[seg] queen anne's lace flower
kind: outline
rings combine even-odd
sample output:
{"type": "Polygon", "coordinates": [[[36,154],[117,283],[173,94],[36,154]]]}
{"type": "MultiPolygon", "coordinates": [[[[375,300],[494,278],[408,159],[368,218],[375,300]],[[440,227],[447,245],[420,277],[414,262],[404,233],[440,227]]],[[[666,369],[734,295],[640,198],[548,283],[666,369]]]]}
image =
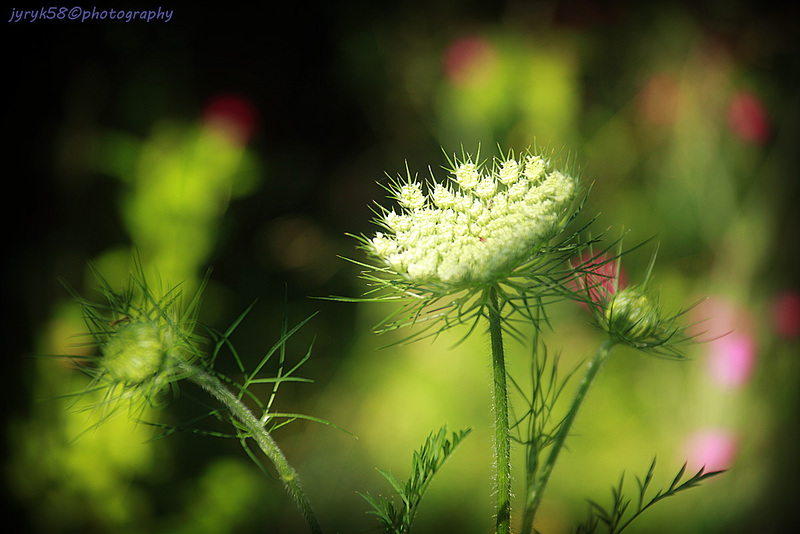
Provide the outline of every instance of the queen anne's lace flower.
{"type": "Polygon", "coordinates": [[[577,179],[549,168],[548,162],[540,156],[528,154],[519,161],[511,158],[496,162],[492,171],[486,171],[468,159],[453,166],[451,184],[434,184],[428,197],[423,194],[421,185],[411,179],[401,185],[393,192],[403,209],[402,215],[389,210],[380,221],[388,233],[378,233],[368,243],[367,249],[386,266],[416,284],[434,283],[455,288],[497,281],[509,275],[513,269],[525,263],[537,250],[560,232],[578,192],[577,179]]]}

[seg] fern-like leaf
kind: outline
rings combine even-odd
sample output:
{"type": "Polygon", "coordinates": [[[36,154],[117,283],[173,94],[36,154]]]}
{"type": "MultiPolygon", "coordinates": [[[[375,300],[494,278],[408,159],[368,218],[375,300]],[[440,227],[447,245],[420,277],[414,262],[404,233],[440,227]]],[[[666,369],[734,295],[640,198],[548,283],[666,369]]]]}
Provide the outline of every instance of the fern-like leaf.
{"type": "Polygon", "coordinates": [[[706,472],[704,466],[690,478],[682,482],[687,465],[683,465],[666,490],[658,490],[653,497],[647,500],[646,494],[652,481],[655,470],[656,459],[654,458],[644,479],[637,478],[638,488],[637,505],[635,511],[631,514],[627,514],[631,500],[624,497],[622,492],[624,481],[624,474],[618,486],[612,488],[612,504],[608,509],[593,501],[589,501],[590,511],[588,519],[582,524],[578,526],[576,532],[580,534],[585,534],[597,532],[600,525],[606,525],[608,534],[618,534],[624,531],[631,523],[648,509],[658,502],[677,493],[696,486],[705,480],[723,473],[725,471],[714,471],[706,472]]]}
{"type": "Polygon", "coordinates": [[[462,440],[470,433],[471,429],[454,432],[449,438],[446,427],[442,427],[437,433],[431,433],[422,447],[413,453],[411,475],[407,481],[401,483],[388,471],[378,470],[392,487],[400,502],[395,505],[395,500],[380,496],[376,499],[368,494],[360,494],[373,508],[367,512],[377,517],[385,534],[409,534],[422,498],[430,483],[434,474],[439,470],[462,440]]]}

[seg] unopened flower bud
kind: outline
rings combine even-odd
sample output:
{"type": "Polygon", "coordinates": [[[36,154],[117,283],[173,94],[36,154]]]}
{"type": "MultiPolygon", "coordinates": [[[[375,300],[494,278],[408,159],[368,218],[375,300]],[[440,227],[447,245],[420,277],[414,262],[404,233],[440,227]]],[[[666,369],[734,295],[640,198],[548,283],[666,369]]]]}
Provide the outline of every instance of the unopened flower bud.
{"type": "Polygon", "coordinates": [[[112,335],[102,349],[103,355],[102,368],[112,380],[129,384],[139,384],[144,382],[160,371],[165,361],[166,353],[163,342],[159,333],[152,324],[144,322],[134,322],[125,325],[112,335]]]}
{"type": "Polygon", "coordinates": [[[658,308],[650,298],[637,288],[631,287],[620,291],[612,298],[605,310],[605,318],[611,335],[633,343],[645,343],[649,342],[662,333],[662,322],[658,308]]]}

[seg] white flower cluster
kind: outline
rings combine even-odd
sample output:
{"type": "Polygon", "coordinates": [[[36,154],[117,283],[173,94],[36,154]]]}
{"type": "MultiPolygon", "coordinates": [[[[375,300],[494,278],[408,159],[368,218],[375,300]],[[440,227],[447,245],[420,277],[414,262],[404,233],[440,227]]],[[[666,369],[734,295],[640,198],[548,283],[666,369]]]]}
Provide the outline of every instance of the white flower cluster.
{"type": "Polygon", "coordinates": [[[419,184],[410,180],[394,191],[403,209],[401,214],[388,210],[382,222],[388,233],[379,232],[369,243],[369,251],[384,262],[387,267],[413,281],[421,283],[436,282],[459,287],[473,283],[492,281],[529,259],[537,247],[553,238],[559,231],[566,212],[577,194],[577,180],[556,170],[548,173],[548,162],[539,156],[528,155],[520,161],[513,159],[498,161],[491,173],[484,173],[481,168],[468,160],[457,165],[452,177],[453,187],[436,183],[427,198],[419,184]]]}

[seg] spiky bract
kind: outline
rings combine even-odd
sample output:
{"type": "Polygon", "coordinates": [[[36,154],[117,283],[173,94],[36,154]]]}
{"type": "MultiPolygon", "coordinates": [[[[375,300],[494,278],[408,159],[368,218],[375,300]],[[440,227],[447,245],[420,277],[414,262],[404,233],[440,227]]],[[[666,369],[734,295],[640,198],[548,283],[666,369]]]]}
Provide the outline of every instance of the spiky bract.
{"type": "Polygon", "coordinates": [[[82,298],[73,292],[82,307],[91,338],[99,353],[88,357],[80,368],[92,378],[90,385],[77,396],[92,392],[100,394],[100,400],[91,405],[106,416],[126,405],[131,413],[137,413],[149,406],[159,406],[162,402],[162,394],[186,375],[180,370],[182,365],[200,359],[201,353],[198,347],[202,340],[194,334],[198,304],[203,285],[187,305],[183,303],[180,289],[174,285],[158,293],[145,281],[144,274],[140,271],[131,275],[127,288],[117,292],[98,274],[100,289],[106,298],[106,303],[95,303],[82,298]]]}

